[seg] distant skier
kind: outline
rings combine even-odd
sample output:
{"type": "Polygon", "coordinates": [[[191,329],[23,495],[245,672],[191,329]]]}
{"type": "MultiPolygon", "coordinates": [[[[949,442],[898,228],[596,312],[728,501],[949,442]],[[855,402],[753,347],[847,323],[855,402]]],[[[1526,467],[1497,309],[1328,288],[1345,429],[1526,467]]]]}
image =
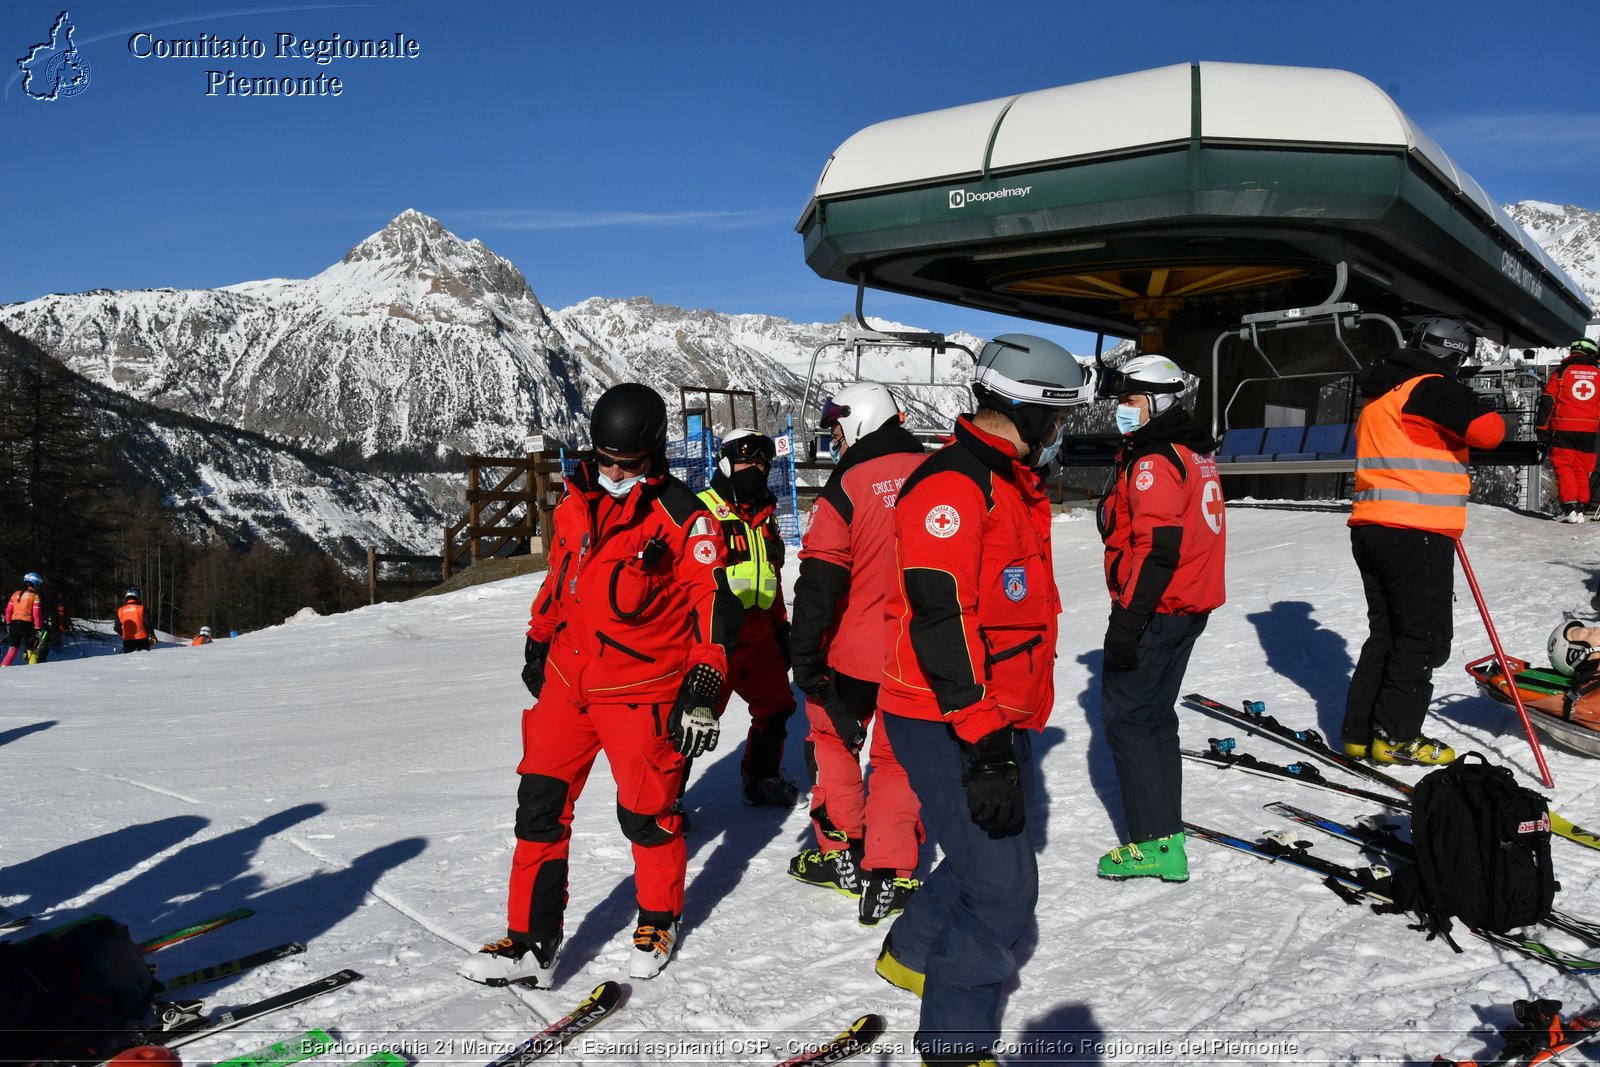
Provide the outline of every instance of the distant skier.
{"type": "Polygon", "coordinates": [[[43,579],[37,572],[31,571],[23,576],[21,586],[10,595],[5,610],[6,638],[7,650],[0,662],[0,667],[11,666],[19,654],[32,649],[44,620],[41,590],[43,579]]]}
{"type": "Polygon", "coordinates": [[[459,966],[462,976],[493,986],[519,981],[548,989],[559,958],[568,893],[568,867],[574,806],[599,752],[604,749],[617,790],[616,811],[624,836],[632,843],[638,922],[633,932],[630,976],[651,979],[666,966],[677,944],[683,907],[686,860],[679,795],[685,759],[715,749],[720,728],[714,711],[728,667],[728,650],[739,627],[740,604],[727,587],[722,540],[715,522],[691,490],[668,472],[666,453],[667,410],[662,398],[646,385],[625,382],[608,389],[594,405],[591,423],[593,451],[567,478],[565,494],[554,512],[548,574],[532,606],[522,678],[537,702],[522,714],[523,741],[506,937],[489,943],[459,966]]]}
{"type": "Polygon", "coordinates": [[[117,612],[118,626],[122,641],[122,652],[126,653],[151,649],[152,641],[152,629],[148,622],[145,607],[142,603],[139,588],[128,588],[124,595],[124,602],[117,612]]]}
{"type": "Polygon", "coordinates": [[[1101,714],[1117,772],[1128,830],[1127,843],[1112,849],[1099,860],[1098,876],[1111,879],[1154,877],[1177,883],[1189,878],[1181,808],[1182,774],[1176,703],[1195,642],[1205,630],[1210,613],[1225,603],[1225,533],[1223,496],[1213,453],[1216,442],[1179,403],[1185,377],[1172,361],[1160,355],[1140,355],[1108,373],[1102,390],[1117,398],[1116,425],[1125,436],[1111,484],[1099,506],[1099,528],[1105,544],[1105,577],[1112,596],[1101,678],[1101,714]]]}
{"type": "Polygon", "coordinates": [[[1550,375],[1540,399],[1535,421],[1537,437],[1547,450],[1557,484],[1557,493],[1562,512],[1557,521],[1582,524],[1591,505],[1591,480],[1596,463],[1597,437],[1600,433],[1600,347],[1593,338],[1581,337],[1571,344],[1569,354],[1550,375]]]}
{"type": "Polygon", "coordinates": [[[900,910],[919,884],[914,877],[923,837],[917,799],[881,725],[877,704],[884,661],[884,602],[892,577],[894,550],[893,504],[904,480],[926,458],[920,442],[903,427],[903,414],[886,386],[866,381],[848,386],[825,401],[820,426],[830,432],[837,463],[812,508],[794,594],[791,646],[796,684],[808,695],[809,744],[814,766],[811,817],[818,847],[802,850],[789,864],[791,877],[856,897],[860,923],[871,926],[900,910]],[[871,730],[870,789],[859,758],[871,730]]]}
{"type": "Polygon", "coordinates": [[[1470,483],[1467,463],[1469,448],[1490,449],[1504,440],[1505,422],[1455,378],[1461,363],[1472,354],[1476,337],[1454,319],[1432,316],[1421,319],[1408,334],[1407,345],[1363,370],[1356,379],[1365,402],[1357,423],[1354,503],[1349,521],[1353,554],[1365,592],[1370,633],[1361,650],[1349,686],[1341,735],[1347,755],[1383,763],[1441,764],[1455,760],[1454,749],[1421,733],[1431,699],[1433,669],[1447,663],[1452,635],[1454,552],[1466,522],[1470,483]]]}
{"type": "Polygon", "coordinates": [[[191,642],[191,646],[199,646],[211,643],[213,642],[213,635],[211,627],[207,626],[202,626],[197,635],[191,642]]]}
{"type": "Polygon", "coordinates": [[[776,499],[767,484],[776,453],[775,440],[752,429],[735,428],[723,438],[710,487],[698,495],[719,524],[725,542],[727,583],[744,608],[737,644],[730,652],[728,675],[716,706],[719,720],[734,692],[747,702],[751,719],[741,766],[743,798],[750,804],[793,808],[798,798],[798,788],[780,774],[788,721],[796,709],[788,672],[790,626],[779,578],[786,549],[775,518],[776,499]]]}
{"type": "Polygon", "coordinates": [[[1014,944],[1032,927],[1038,892],[1037,859],[1025,812],[1035,784],[1030,733],[1044,729],[1053,705],[1059,598],[1051,553],[1052,512],[1042,473],[1059,451],[1067,407],[1089,402],[1088,374],[1068,351],[1042,338],[1012,334],[990,340],[978,357],[971,382],[979,410],[957,421],[952,441],[918,465],[900,489],[894,512],[897,557],[886,601],[886,657],[879,699],[888,735],[921,803],[922,816],[944,857],[910,901],[886,938],[875,969],[887,982],[921,995],[920,1023],[913,1042],[925,1063],[954,1067],[992,1062],[1005,990],[1017,972],[1014,944]]]}

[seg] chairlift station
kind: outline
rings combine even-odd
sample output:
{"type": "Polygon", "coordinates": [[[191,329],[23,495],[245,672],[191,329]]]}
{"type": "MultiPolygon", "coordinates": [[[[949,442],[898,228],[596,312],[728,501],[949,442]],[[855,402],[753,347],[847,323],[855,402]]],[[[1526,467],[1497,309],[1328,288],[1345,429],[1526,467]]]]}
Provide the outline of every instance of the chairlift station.
{"type": "Polygon", "coordinates": [[[798,224],[807,263],[823,278],[1139,341],[1141,351],[1163,353],[1203,380],[1200,412],[1208,405],[1219,430],[1231,422],[1257,426],[1268,401],[1315,408],[1318,387],[1394,349],[1407,321],[1427,313],[1456,316],[1485,338],[1508,347],[1565,347],[1594,316],[1585,293],[1512,218],[1382,91],[1361,76],[1340,70],[1204,62],[1180,64],[879,122],[849,137],[829,158],[798,224]]]}

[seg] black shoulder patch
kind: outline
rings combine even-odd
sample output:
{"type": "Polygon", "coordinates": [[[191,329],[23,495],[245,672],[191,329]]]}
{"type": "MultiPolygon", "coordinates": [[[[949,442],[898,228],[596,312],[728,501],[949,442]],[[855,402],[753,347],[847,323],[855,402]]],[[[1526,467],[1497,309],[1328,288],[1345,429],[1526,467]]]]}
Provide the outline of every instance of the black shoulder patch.
{"type": "Polygon", "coordinates": [[[993,488],[994,472],[967,449],[955,444],[942,447],[914,469],[902,486],[898,495],[898,501],[904,501],[916,485],[930,476],[947,471],[960,474],[977,484],[983,492],[986,510],[992,510],[994,505],[993,488]]]}
{"type": "Polygon", "coordinates": [[[662,482],[657,501],[674,523],[680,527],[686,526],[697,512],[710,513],[705,502],[680,480],[675,477],[670,477],[662,482]]]}

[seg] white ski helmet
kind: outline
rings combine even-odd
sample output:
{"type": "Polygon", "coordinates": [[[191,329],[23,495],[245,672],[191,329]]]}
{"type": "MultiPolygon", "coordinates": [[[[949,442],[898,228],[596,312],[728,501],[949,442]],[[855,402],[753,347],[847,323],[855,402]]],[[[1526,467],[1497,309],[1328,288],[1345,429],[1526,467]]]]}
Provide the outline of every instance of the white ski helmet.
{"type": "Polygon", "coordinates": [[[1105,394],[1112,397],[1142,392],[1150,397],[1150,416],[1159,415],[1175,404],[1186,383],[1181,369],[1166,356],[1148,354],[1136,356],[1106,374],[1104,388],[1105,394]]]}
{"type": "Polygon", "coordinates": [[[844,446],[848,448],[863,436],[876,430],[892,420],[904,421],[904,415],[890,391],[883,385],[871,382],[861,382],[846,387],[824,400],[820,428],[828,431],[835,423],[841,428],[844,446]]]}
{"type": "Polygon", "coordinates": [[[209,626],[202,626],[199,631],[200,636],[211,637],[213,632],[209,626]]]}
{"type": "Polygon", "coordinates": [[[1574,674],[1578,665],[1598,649],[1594,646],[1569,635],[1572,630],[1589,627],[1591,625],[1580,620],[1567,620],[1558,625],[1550,635],[1547,647],[1552,666],[1556,671],[1569,676],[1574,674]]]}
{"type": "Polygon", "coordinates": [[[776,457],[776,445],[773,439],[757,430],[746,428],[736,428],[729,431],[721,440],[717,469],[726,477],[733,475],[733,462],[759,462],[769,470],[776,457]]]}

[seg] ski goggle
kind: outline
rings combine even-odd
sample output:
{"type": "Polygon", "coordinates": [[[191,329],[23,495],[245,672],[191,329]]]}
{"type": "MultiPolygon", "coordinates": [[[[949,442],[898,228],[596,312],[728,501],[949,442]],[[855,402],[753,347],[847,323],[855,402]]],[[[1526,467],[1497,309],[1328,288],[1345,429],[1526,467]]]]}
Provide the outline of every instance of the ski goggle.
{"type": "Polygon", "coordinates": [[[776,447],[774,442],[765,436],[751,435],[724,443],[721,448],[721,455],[733,462],[741,462],[758,464],[764,467],[770,467],[776,456],[776,447]]]}
{"type": "Polygon", "coordinates": [[[851,414],[851,407],[847,404],[837,404],[831,396],[824,400],[819,424],[821,428],[828,429],[851,414]]]}

